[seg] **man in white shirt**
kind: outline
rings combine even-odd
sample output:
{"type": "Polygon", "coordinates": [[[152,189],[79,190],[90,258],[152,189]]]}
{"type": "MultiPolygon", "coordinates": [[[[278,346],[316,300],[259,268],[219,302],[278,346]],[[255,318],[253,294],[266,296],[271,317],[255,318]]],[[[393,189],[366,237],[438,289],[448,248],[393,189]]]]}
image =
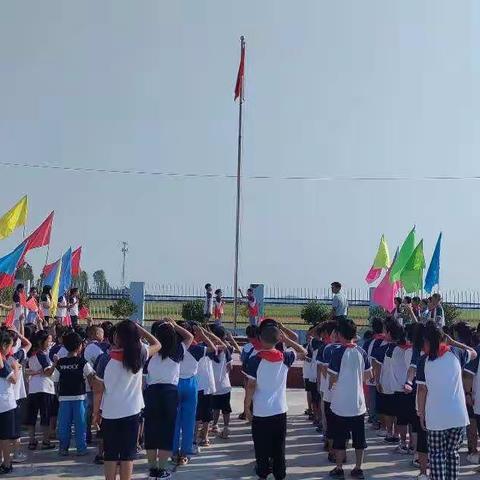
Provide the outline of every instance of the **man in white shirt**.
{"type": "Polygon", "coordinates": [[[341,283],[337,282],[333,282],[331,285],[333,295],[332,304],[332,318],[337,320],[346,318],[348,314],[348,301],[345,295],[341,291],[342,287],[341,283]]]}

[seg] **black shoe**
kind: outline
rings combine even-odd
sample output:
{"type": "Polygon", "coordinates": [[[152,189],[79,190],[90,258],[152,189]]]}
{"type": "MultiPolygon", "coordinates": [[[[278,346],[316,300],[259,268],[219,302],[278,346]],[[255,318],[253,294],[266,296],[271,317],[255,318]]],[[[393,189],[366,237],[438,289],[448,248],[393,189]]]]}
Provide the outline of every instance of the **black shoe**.
{"type": "Polygon", "coordinates": [[[49,442],[42,442],[41,449],[42,450],[51,450],[56,448],[56,447],[53,443],[49,442]]]}
{"type": "Polygon", "coordinates": [[[10,465],[10,467],[8,467],[3,464],[0,467],[0,475],[3,475],[12,473],[13,469],[13,465],[10,465]]]}
{"type": "Polygon", "coordinates": [[[103,465],[104,463],[104,459],[102,455],[96,455],[94,461],[95,464],[99,465],[103,465]]]}
{"type": "Polygon", "coordinates": [[[393,437],[393,436],[391,437],[385,437],[384,441],[387,443],[392,444],[398,444],[400,440],[398,437],[393,437]]]}
{"type": "Polygon", "coordinates": [[[159,475],[159,469],[157,468],[151,468],[149,471],[149,473],[148,480],[156,480],[159,475]]]}
{"type": "Polygon", "coordinates": [[[362,469],[356,468],[354,468],[351,472],[351,474],[350,474],[352,478],[363,479],[365,479],[365,477],[362,469]]]}
{"type": "Polygon", "coordinates": [[[344,479],[345,477],[345,475],[343,469],[337,467],[328,473],[331,478],[344,479]]]}

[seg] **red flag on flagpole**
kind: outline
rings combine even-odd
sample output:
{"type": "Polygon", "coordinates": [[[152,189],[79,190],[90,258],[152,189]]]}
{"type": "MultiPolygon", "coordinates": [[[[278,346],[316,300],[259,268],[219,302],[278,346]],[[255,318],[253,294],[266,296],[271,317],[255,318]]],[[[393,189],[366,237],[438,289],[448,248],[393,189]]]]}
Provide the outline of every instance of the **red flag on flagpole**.
{"type": "Polygon", "coordinates": [[[72,277],[76,277],[79,276],[81,269],[80,265],[81,257],[82,247],[79,247],[79,248],[72,252],[71,263],[71,271],[72,277]]]}
{"type": "Polygon", "coordinates": [[[243,100],[243,85],[244,81],[245,59],[245,43],[243,35],[241,38],[241,53],[240,62],[238,70],[236,83],[235,88],[235,93],[234,100],[236,100],[239,96],[241,101],[243,100]]]}
{"type": "Polygon", "coordinates": [[[29,250],[49,245],[53,221],[54,214],[53,210],[46,219],[42,223],[30,236],[25,239],[26,247],[18,263],[19,266],[23,264],[25,256],[29,250]]]}

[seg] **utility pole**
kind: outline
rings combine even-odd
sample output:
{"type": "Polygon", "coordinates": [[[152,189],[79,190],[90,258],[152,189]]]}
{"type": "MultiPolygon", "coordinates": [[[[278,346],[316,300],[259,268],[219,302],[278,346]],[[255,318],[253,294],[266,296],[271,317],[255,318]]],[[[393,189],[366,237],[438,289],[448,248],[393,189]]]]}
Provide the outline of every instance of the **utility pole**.
{"type": "Polygon", "coordinates": [[[122,247],[121,251],[123,256],[122,269],[122,287],[125,287],[125,280],[126,260],[126,256],[128,252],[128,243],[124,241],[122,243],[122,247]]]}

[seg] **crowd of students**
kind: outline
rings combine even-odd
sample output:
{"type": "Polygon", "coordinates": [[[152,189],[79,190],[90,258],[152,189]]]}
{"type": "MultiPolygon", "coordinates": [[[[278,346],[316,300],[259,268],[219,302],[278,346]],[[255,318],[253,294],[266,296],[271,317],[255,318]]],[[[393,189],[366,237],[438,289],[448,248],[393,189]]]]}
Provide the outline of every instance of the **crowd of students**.
{"type": "Polygon", "coordinates": [[[240,418],[251,422],[257,477],[264,480],[271,474],[278,480],[286,478],[285,446],[287,430],[287,406],[286,387],[288,370],[296,360],[304,360],[304,373],[309,415],[322,435],[326,455],[335,466],[330,473],[331,478],[345,478],[346,447],[350,439],[355,452],[355,465],[349,476],[364,479],[362,467],[366,441],[366,425],[370,425],[386,443],[396,445],[397,454],[408,455],[419,469],[418,479],[457,479],[459,466],[459,451],[467,431],[470,461],[478,463],[477,431],[480,427],[480,402],[475,402],[475,393],[480,391],[479,361],[476,351],[480,342],[476,331],[463,322],[440,329],[441,305],[437,302],[432,317],[410,316],[413,322],[404,326],[394,312],[386,319],[374,318],[368,331],[359,339],[355,323],[342,315],[332,315],[332,319],[310,328],[308,344],[301,346],[295,333],[271,318],[247,327],[248,343],[242,349],[222,325],[212,324],[205,328],[198,324],[167,319],[153,323],[150,332],[130,321],[97,325],[64,327],[59,321],[49,325],[41,321],[0,329],[0,475],[12,473],[14,463],[22,463],[26,458],[19,441],[22,426],[28,426],[29,438],[28,449],[57,449],[60,456],[71,455],[71,430],[74,425],[76,455],[83,457],[96,432],[98,450],[94,463],[104,464],[106,480],[131,478],[134,460],[142,447],[146,450],[150,480],[171,478],[170,462],[180,467],[187,464],[200,447],[208,448],[213,434],[227,440],[230,434],[232,354],[239,353],[245,378],[244,410],[240,418]],[[40,443],[37,439],[37,422],[41,431],[40,443]]]}

